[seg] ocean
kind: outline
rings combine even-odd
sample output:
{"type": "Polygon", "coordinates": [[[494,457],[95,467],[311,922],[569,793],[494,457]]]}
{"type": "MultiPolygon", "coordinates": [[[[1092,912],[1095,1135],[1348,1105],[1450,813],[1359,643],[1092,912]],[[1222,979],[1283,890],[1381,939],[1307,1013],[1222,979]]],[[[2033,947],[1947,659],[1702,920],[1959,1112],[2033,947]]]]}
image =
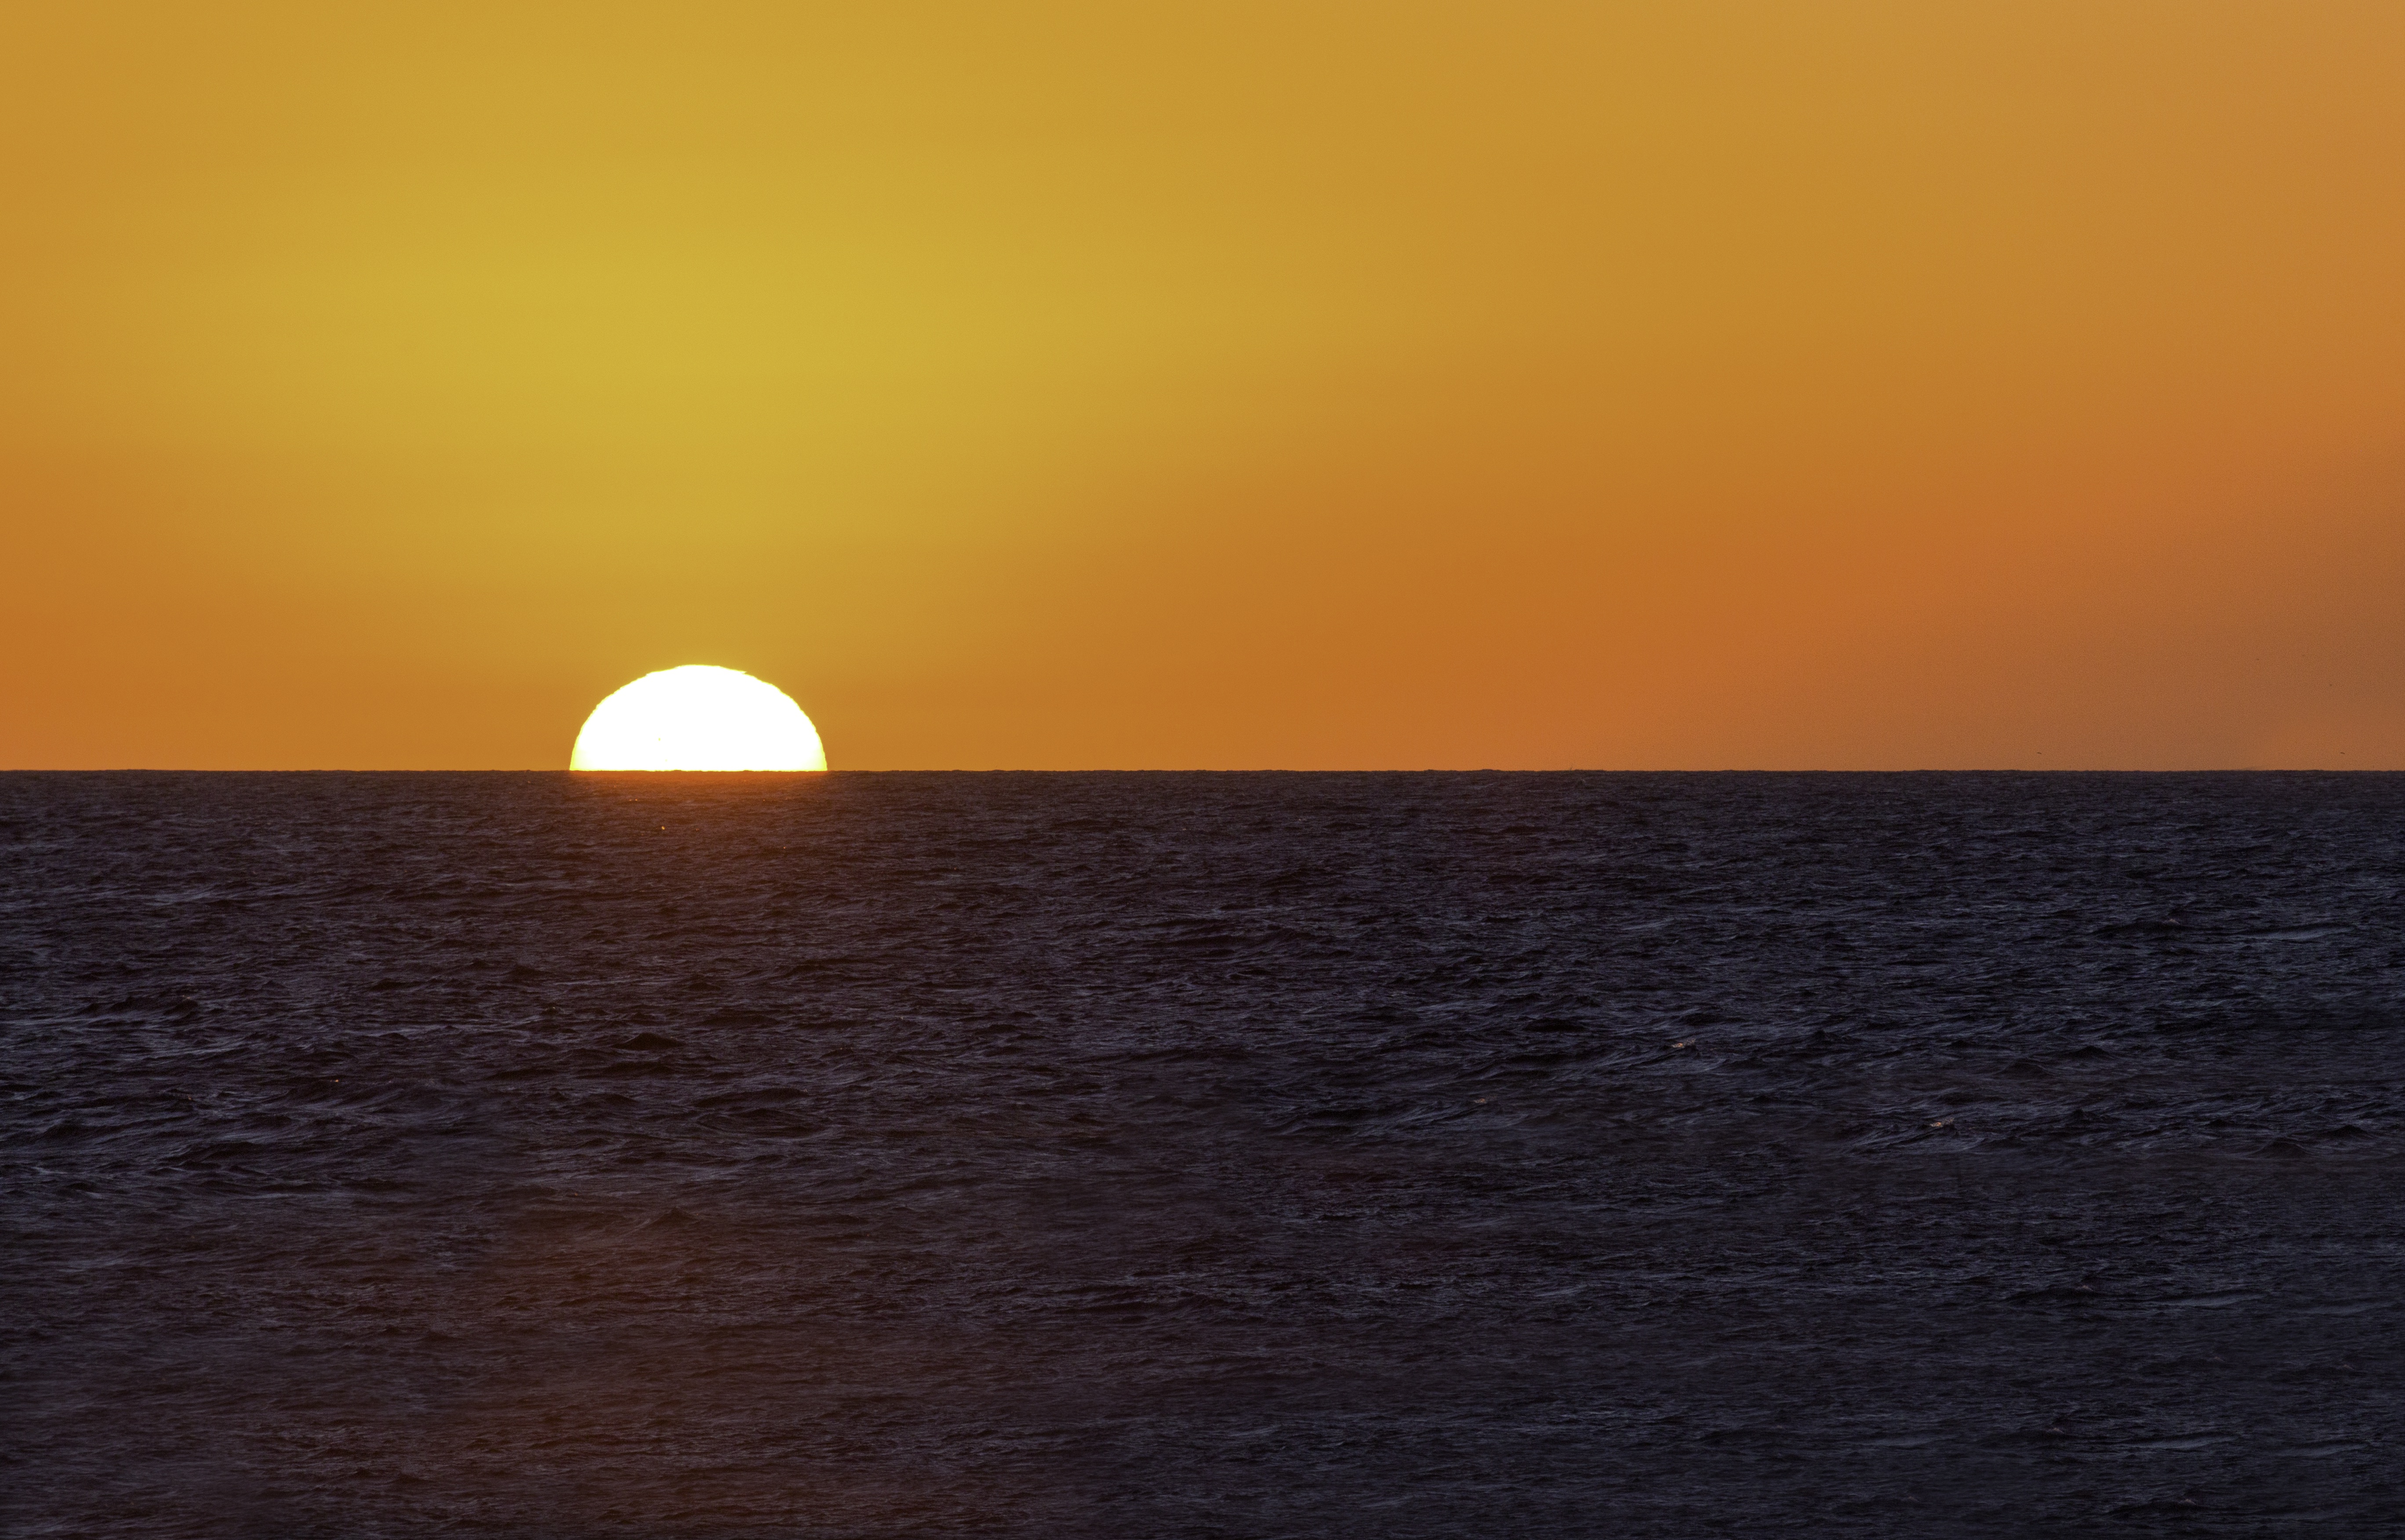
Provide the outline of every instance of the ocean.
{"type": "Polygon", "coordinates": [[[14,773],[0,793],[0,1531],[26,1536],[1029,1536],[2375,1535],[2405,1533],[2399,1085],[2405,1078],[2405,775],[835,774],[822,777],[14,773]]]}

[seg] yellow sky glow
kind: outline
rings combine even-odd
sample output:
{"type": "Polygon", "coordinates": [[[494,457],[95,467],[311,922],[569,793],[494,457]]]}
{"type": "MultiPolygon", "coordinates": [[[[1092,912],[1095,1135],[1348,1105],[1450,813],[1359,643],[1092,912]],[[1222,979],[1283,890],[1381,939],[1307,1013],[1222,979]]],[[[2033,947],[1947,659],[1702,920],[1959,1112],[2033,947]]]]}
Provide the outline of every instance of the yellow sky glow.
{"type": "Polygon", "coordinates": [[[1457,4],[92,4],[14,7],[0,36],[0,490],[12,535],[0,612],[11,655],[0,765],[551,766],[590,704],[627,679],[701,656],[780,680],[839,734],[847,767],[2405,764],[2405,7],[2347,0],[2052,0],[1457,4]]]}

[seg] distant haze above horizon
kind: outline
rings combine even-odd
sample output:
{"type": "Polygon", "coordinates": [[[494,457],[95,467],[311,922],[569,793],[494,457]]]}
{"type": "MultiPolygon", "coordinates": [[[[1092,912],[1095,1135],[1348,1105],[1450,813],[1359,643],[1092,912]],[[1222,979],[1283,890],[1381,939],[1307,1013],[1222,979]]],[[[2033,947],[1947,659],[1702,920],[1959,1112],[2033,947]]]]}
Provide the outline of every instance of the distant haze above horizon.
{"type": "Polygon", "coordinates": [[[0,498],[11,535],[0,572],[0,767],[557,768],[597,702],[648,671],[705,663],[755,674],[801,703],[841,767],[2405,768],[2405,7],[2381,3],[1295,4],[155,6],[14,7],[0,32],[0,498]]]}

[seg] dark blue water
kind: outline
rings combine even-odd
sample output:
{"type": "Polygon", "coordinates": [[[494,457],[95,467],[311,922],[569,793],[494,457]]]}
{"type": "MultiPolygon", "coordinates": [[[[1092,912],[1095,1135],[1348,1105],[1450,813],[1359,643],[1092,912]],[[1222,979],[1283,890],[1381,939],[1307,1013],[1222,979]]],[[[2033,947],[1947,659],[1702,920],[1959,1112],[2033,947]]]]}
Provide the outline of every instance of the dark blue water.
{"type": "Polygon", "coordinates": [[[2405,776],[840,775],[820,777],[23,774],[0,777],[0,1527],[12,1536],[2353,1535],[2402,1533],[2399,1148],[2405,1129],[2405,776]]]}

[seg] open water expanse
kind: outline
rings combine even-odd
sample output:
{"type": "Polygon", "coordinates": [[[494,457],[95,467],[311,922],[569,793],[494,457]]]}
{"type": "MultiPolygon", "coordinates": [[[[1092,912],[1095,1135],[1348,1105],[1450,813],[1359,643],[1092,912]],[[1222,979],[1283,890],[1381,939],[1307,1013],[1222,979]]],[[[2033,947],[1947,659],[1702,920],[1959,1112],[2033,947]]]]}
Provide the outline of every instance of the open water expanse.
{"type": "Polygon", "coordinates": [[[2405,777],[2367,775],[0,775],[0,1533],[32,1536],[2382,1536],[2404,1533],[2405,777]]]}

